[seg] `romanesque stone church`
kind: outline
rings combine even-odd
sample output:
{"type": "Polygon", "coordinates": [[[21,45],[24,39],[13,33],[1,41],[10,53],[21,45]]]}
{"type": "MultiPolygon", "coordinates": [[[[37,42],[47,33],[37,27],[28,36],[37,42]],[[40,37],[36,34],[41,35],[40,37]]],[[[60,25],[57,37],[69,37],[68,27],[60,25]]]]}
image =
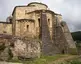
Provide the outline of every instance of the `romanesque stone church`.
{"type": "Polygon", "coordinates": [[[25,37],[35,39],[40,39],[40,41],[42,42],[41,46],[42,44],[41,50],[44,54],[51,55],[55,53],[70,53],[75,52],[73,51],[77,48],[76,47],[71,35],[66,23],[66,21],[65,23],[62,19],[62,15],[60,14],[58,14],[49,9],[47,5],[42,3],[34,2],[29,3],[28,5],[16,6],[13,11],[12,14],[12,16],[8,17],[6,21],[7,22],[0,22],[0,34],[11,35],[18,36],[23,38],[25,37]]]}

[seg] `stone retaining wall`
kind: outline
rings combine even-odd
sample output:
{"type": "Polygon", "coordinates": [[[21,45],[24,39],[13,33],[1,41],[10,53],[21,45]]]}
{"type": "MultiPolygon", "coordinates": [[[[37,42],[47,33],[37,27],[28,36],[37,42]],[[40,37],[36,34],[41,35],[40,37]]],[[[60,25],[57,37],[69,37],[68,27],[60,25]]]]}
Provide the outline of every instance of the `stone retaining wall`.
{"type": "MultiPolygon", "coordinates": [[[[2,38],[1,36],[0,41],[0,60],[4,60],[15,59],[22,59],[33,58],[40,57],[40,41],[36,39],[26,39],[22,38],[10,37],[12,38],[7,37],[6,39],[6,37],[2,38]],[[2,45],[2,49],[1,47],[2,45]]],[[[7,35],[6,34],[6,36],[7,36],[7,35]]]]}

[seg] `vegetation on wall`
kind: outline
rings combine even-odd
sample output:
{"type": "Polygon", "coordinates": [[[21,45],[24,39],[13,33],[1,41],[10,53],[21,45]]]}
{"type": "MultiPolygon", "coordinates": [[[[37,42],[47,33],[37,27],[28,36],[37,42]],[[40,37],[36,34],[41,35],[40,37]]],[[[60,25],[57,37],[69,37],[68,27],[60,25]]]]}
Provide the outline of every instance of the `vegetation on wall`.
{"type": "Polygon", "coordinates": [[[0,51],[5,49],[5,44],[3,43],[1,44],[0,45],[0,51]]]}

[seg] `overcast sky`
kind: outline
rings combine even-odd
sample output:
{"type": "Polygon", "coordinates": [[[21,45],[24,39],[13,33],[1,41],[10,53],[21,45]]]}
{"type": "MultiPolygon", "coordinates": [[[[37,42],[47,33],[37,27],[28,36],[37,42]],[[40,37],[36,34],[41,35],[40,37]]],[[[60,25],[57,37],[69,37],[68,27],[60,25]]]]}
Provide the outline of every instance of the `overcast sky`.
{"type": "Polygon", "coordinates": [[[34,1],[45,3],[43,4],[47,4],[51,11],[52,9],[54,12],[62,14],[64,22],[65,21],[66,21],[69,27],[70,31],[81,31],[81,0],[0,0],[0,20],[5,21],[7,17],[11,15],[13,10],[15,6],[20,5],[26,5],[31,2],[36,2],[34,1]]]}

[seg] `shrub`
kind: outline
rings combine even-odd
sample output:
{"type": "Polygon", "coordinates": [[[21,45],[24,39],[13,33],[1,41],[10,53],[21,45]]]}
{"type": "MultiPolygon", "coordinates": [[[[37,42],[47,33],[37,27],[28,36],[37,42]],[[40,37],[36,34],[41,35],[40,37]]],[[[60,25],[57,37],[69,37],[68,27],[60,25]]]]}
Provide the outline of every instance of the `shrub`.
{"type": "Polygon", "coordinates": [[[73,60],[73,61],[68,62],[71,64],[81,64],[81,61],[77,60],[73,60]]]}
{"type": "Polygon", "coordinates": [[[5,49],[6,48],[4,44],[0,45],[0,51],[5,49]]]}

